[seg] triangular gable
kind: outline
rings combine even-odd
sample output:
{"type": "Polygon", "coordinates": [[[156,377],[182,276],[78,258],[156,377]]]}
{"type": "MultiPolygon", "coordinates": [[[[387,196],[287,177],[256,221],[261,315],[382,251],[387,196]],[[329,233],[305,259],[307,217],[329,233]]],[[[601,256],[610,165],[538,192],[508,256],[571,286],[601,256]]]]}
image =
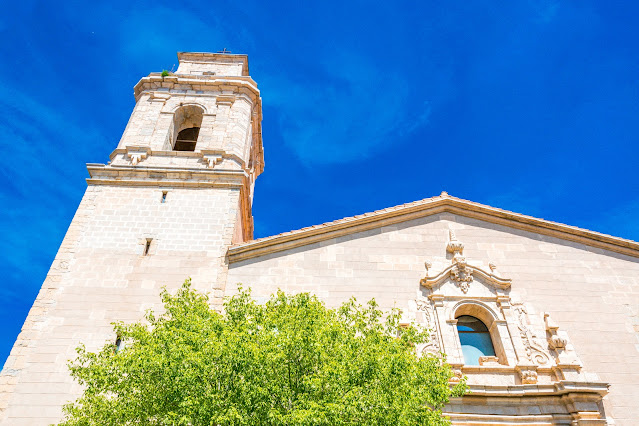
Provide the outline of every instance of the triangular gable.
{"type": "Polygon", "coordinates": [[[311,244],[343,236],[446,212],[508,227],[579,243],[639,258],[639,243],[633,241],[563,224],[492,207],[451,196],[443,192],[439,196],[342,219],[251,241],[231,247],[228,253],[230,263],[311,244]]]}

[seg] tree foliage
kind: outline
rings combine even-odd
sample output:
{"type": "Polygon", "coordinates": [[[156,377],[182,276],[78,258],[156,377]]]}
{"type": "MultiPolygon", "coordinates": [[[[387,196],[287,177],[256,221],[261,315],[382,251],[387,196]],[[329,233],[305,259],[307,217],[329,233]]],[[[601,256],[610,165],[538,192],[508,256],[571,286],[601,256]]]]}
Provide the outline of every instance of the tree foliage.
{"type": "Polygon", "coordinates": [[[80,346],[76,360],[70,363],[71,374],[85,389],[83,395],[74,403],[65,406],[63,425],[147,424],[162,425],[448,425],[440,410],[451,396],[460,396],[465,390],[464,382],[452,387],[447,383],[452,374],[449,366],[434,356],[416,357],[415,345],[427,339],[426,332],[413,326],[401,328],[399,310],[383,315],[373,300],[363,307],[352,299],[337,310],[329,309],[314,296],[304,293],[291,296],[278,291],[266,304],[257,304],[246,290],[226,300],[223,315],[210,308],[207,297],[191,289],[188,280],[175,295],[162,291],[165,312],[158,314],[148,311],[145,321],[132,324],[115,323],[115,331],[126,346],[117,352],[111,342],[95,354],[80,346]]]}

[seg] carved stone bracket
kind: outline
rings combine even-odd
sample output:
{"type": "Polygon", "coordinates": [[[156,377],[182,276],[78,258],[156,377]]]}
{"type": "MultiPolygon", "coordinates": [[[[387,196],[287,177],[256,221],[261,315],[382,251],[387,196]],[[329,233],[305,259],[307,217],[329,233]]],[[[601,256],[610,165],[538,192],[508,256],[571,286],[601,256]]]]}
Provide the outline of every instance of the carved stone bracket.
{"type": "Polygon", "coordinates": [[[235,96],[233,95],[218,95],[216,99],[217,106],[221,105],[230,106],[235,102],[235,96]]]}
{"type": "Polygon", "coordinates": [[[126,156],[130,161],[131,165],[135,166],[143,160],[147,158],[147,156],[151,154],[151,150],[149,147],[141,146],[126,146],[126,156]]]}
{"type": "Polygon", "coordinates": [[[458,364],[450,364],[451,367],[453,372],[453,375],[449,380],[450,383],[458,383],[462,380],[464,376],[462,370],[462,366],[464,365],[458,364]]]}
{"type": "Polygon", "coordinates": [[[221,163],[224,157],[224,151],[214,150],[202,150],[201,153],[204,161],[208,168],[214,168],[217,164],[221,163]]]}
{"type": "Polygon", "coordinates": [[[521,365],[516,367],[517,372],[519,373],[522,384],[537,384],[538,379],[537,366],[531,365],[521,365]]]}
{"type": "Polygon", "coordinates": [[[171,98],[171,94],[166,92],[161,92],[154,91],[150,92],[149,100],[152,102],[160,102],[164,103],[171,98]]]}

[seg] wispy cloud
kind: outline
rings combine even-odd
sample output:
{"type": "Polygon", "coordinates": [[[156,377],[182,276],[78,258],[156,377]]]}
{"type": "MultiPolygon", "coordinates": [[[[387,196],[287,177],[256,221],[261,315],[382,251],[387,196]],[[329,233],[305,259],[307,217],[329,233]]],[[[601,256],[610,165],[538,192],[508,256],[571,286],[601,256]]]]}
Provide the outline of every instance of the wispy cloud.
{"type": "MultiPolygon", "coordinates": [[[[60,229],[60,222],[67,224],[84,186],[83,182],[69,178],[75,174],[69,170],[68,162],[82,167],[95,141],[102,138],[99,131],[84,123],[80,125],[71,118],[40,102],[21,91],[9,88],[0,82],[0,109],[4,112],[0,116],[0,148],[4,154],[0,158],[0,178],[2,182],[0,189],[0,230],[3,236],[3,243],[0,247],[0,256],[5,264],[3,268],[9,281],[39,286],[32,276],[35,270],[44,270],[53,257],[50,247],[58,244],[66,228],[60,229]]],[[[4,300],[25,296],[23,289],[15,286],[0,286],[4,300]]]]}
{"type": "Polygon", "coordinates": [[[427,123],[430,116],[432,107],[428,101],[416,101],[411,98],[411,90],[406,78],[398,72],[389,72],[354,54],[332,52],[330,60],[326,60],[319,71],[324,77],[321,84],[311,80],[297,81],[289,75],[267,75],[262,78],[262,87],[267,88],[268,96],[264,101],[266,105],[275,107],[279,117],[279,125],[285,142],[306,165],[338,163],[344,163],[361,160],[401,142],[401,139],[427,123]]]}

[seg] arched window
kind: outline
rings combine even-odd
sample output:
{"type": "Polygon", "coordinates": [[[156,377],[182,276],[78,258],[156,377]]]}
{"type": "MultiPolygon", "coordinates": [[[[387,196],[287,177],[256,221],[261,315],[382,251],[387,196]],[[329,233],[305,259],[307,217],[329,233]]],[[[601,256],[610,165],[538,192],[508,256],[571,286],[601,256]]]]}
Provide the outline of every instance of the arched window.
{"type": "Polygon", "coordinates": [[[495,356],[495,352],[490,333],[487,327],[481,320],[469,315],[462,315],[457,318],[457,328],[459,336],[465,364],[470,365],[479,365],[479,358],[485,356],[495,356]]]}
{"type": "Polygon", "coordinates": [[[173,151],[195,151],[196,146],[203,118],[204,111],[201,107],[194,105],[188,105],[180,108],[174,113],[173,134],[173,151]]]}

